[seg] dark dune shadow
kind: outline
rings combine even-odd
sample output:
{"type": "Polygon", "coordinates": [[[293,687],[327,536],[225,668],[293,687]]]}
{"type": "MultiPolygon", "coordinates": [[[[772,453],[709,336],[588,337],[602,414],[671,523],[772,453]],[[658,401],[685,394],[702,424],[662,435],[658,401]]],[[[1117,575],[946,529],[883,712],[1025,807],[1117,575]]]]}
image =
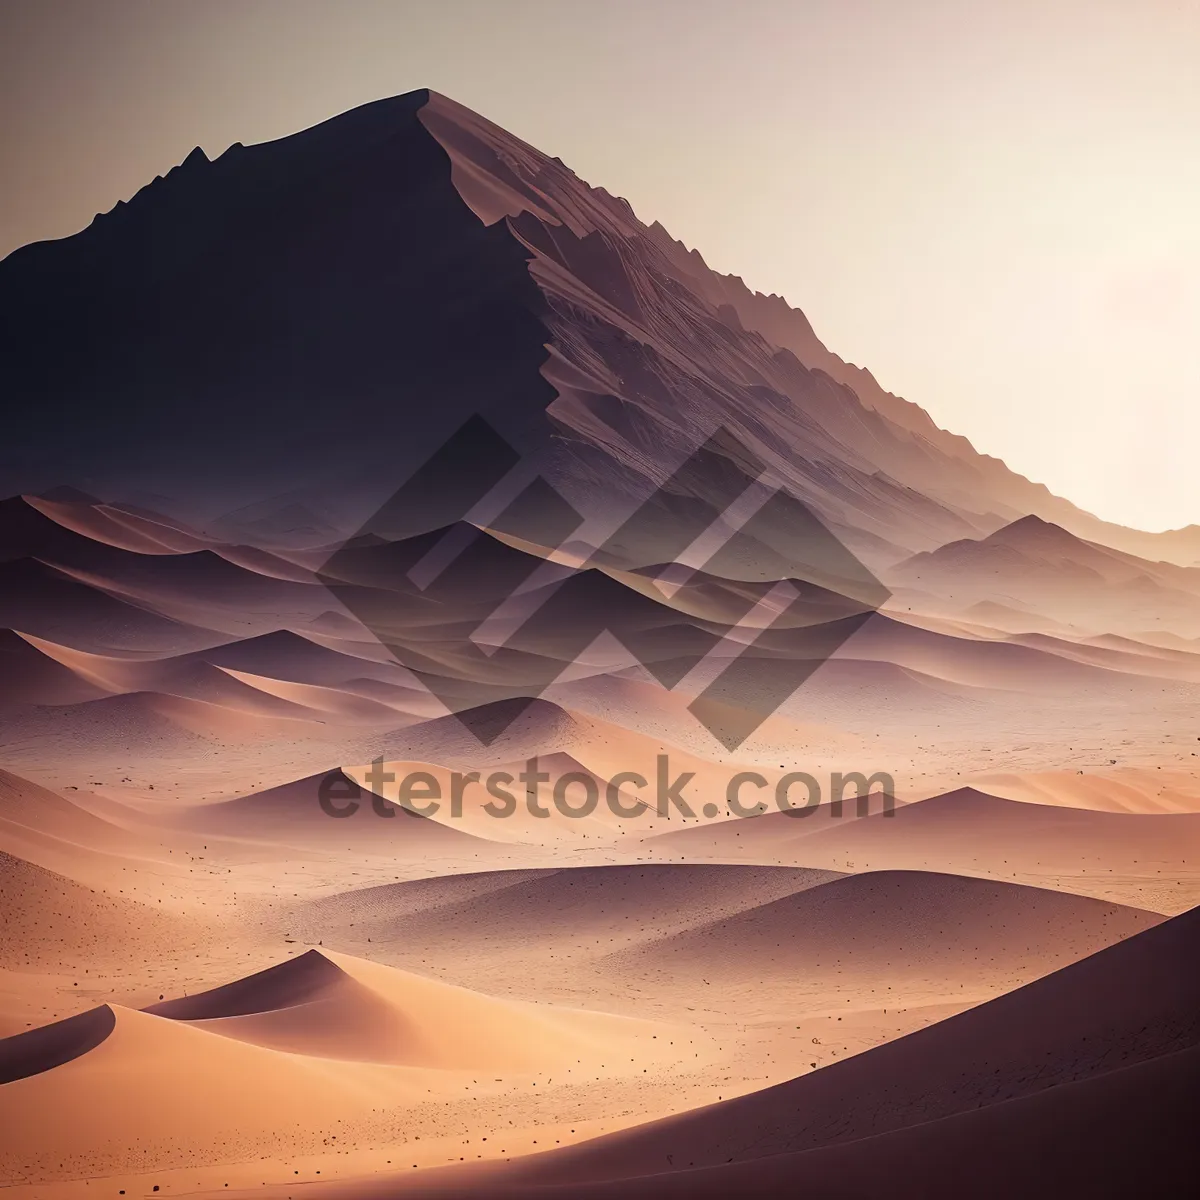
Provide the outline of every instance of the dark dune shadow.
{"type": "Polygon", "coordinates": [[[4,1039],[0,1039],[0,1085],[39,1074],[69,1062],[87,1053],[102,1044],[116,1026],[115,1012],[107,1005],[103,1005],[58,1022],[4,1039]]]}

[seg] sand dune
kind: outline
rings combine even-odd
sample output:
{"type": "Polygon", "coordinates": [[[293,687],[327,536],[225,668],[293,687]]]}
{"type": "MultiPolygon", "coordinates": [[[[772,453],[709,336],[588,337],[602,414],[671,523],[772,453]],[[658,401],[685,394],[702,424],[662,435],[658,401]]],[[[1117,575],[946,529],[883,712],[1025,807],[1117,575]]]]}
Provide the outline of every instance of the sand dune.
{"type": "Polygon", "coordinates": [[[526,1071],[572,1065],[594,1058],[598,1062],[619,1043],[650,1039],[652,1024],[496,999],[402,971],[324,950],[311,950],[297,958],[214,991],[153,1006],[148,1011],[199,1026],[222,1035],[277,1050],[320,1057],[452,1070],[526,1071]]]}
{"type": "MultiPolygon", "coordinates": [[[[676,684],[710,652],[733,656],[723,637],[776,584],[770,569],[792,573],[795,598],[760,640],[795,668],[845,638],[869,605],[807,580],[805,565],[792,564],[764,544],[762,557],[743,570],[757,572],[751,580],[693,571],[676,586],[664,587],[641,571],[556,564],[550,572],[542,554],[522,551],[517,539],[459,522],[398,540],[358,537],[333,555],[320,574],[335,595],[429,688],[487,744],[502,734],[528,698],[554,682],[635,667],[663,683],[676,684]],[[432,581],[418,585],[414,569],[452,542],[458,554],[432,581]],[[486,641],[488,653],[459,635],[467,625],[486,641]],[[610,633],[602,648],[595,635],[606,628],[610,633]]],[[[730,574],[744,568],[730,563],[730,574]]]]}
{"type": "Polygon", "coordinates": [[[30,705],[62,705],[79,703],[111,694],[99,681],[90,680],[39,648],[40,640],[11,629],[0,630],[0,668],[3,672],[6,685],[4,693],[0,697],[0,707],[6,708],[30,705]]]}
{"type": "Polygon", "coordinates": [[[227,512],[210,523],[212,530],[226,540],[287,548],[322,546],[335,542],[339,535],[339,529],[328,517],[312,510],[306,490],[300,489],[292,493],[273,497],[227,512]]]}
{"type": "MultiPolygon", "coordinates": [[[[989,706],[995,702],[995,691],[980,685],[957,682],[891,662],[835,657],[820,665],[806,684],[799,702],[805,712],[823,715],[826,720],[835,719],[844,711],[870,711],[885,704],[899,706],[914,719],[933,720],[942,717],[951,717],[973,707],[989,706]]],[[[845,653],[854,653],[854,642],[852,638],[845,653]]]]}
{"type": "MultiPolygon", "coordinates": [[[[136,515],[102,503],[62,502],[49,497],[25,496],[23,500],[54,523],[91,541],[140,554],[180,553],[202,548],[211,543],[201,535],[187,531],[162,519],[157,521],[146,515],[136,515]]],[[[50,537],[58,537],[42,525],[42,532],[50,537]]],[[[72,543],[63,538],[60,544],[65,548],[72,543]]]]}
{"type": "Polygon", "coordinates": [[[894,812],[903,802],[876,789],[861,800],[851,795],[839,804],[827,801],[809,808],[797,808],[795,813],[773,812],[712,822],[701,826],[652,835],[641,842],[641,848],[652,855],[680,855],[692,861],[710,859],[736,861],[741,858],[769,861],[798,860],[803,858],[802,842],[813,834],[866,816],[894,812]]]}
{"type": "Polygon", "coordinates": [[[53,564],[76,580],[182,622],[216,624],[236,634],[267,632],[260,627],[274,618],[276,628],[280,614],[315,615],[328,605],[328,596],[318,585],[278,578],[230,561],[214,550],[206,549],[193,552],[152,557],[113,551],[114,560],[97,569],[66,563],[53,564]]]}
{"type": "MultiPolygon", "coordinates": [[[[644,823],[653,809],[630,788],[617,788],[616,800],[632,818],[616,816],[607,802],[610,782],[562,751],[537,755],[534,770],[545,778],[540,782],[521,782],[530,768],[527,761],[492,763],[477,770],[451,770],[432,763],[413,761],[384,761],[384,782],[372,784],[373,765],[348,766],[347,773],[365,788],[371,789],[395,804],[403,805],[400,788],[419,776],[421,788],[434,787],[437,811],[429,813],[432,821],[496,842],[536,844],[594,842],[614,842],[623,831],[625,819],[644,823]],[[558,808],[560,803],[570,811],[581,808],[593,794],[598,799],[592,812],[581,816],[567,816],[558,808]],[[530,787],[541,815],[529,811],[530,787]]],[[[418,790],[411,801],[419,810],[425,806],[418,790]]]]}
{"type": "MultiPolygon", "coordinates": [[[[590,780],[591,785],[603,800],[597,807],[594,815],[597,820],[610,828],[621,829],[623,820],[639,820],[650,815],[654,810],[653,800],[639,797],[635,788],[617,786],[614,793],[617,801],[624,811],[640,813],[633,817],[620,817],[614,814],[607,801],[611,779],[600,775],[567,751],[560,751],[537,755],[537,769],[549,775],[551,782],[539,786],[546,792],[552,792],[557,781],[571,776],[572,780],[590,780]]],[[[504,771],[518,777],[520,772],[528,770],[528,763],[523,760],[497,764],[488,770],[504,771]]],[[[574,782],[575,793],[566,793],[570,802],[579,803],[582,784],[574,782]]]]}
{"type": "Polygon", "coordinates": [[[94,652],[129,650],[175,653],[220,643],[228,638],[202,621],[177,620],[156,611],[133,598],[111,593],[64,570],[27,557],[0,564],[0,626],[94,652]]]}
{"type": "Polygon", "coordinates": [[[60,842],[88,850],[103,850],[120,853],[144,852],[150,849],[148,841],[86,810],[55,792],[0,768],[0,839],[8,832],[28,831],[49,836],[60,842]]]}
{"type": "Polygon", "coordinates": [[[238,544],[228,545],[219,544],[211,548],[224,560],[263,577],[291,583],[312,584],[319,582],[314,572],[292,558],[283,556],[258,546],[238,544]]]}
{"type": "MultiPolygon", "coordinates": [[[[538,699],[527,703],[500,702],[496,706],[495,721],[504,724],[504,731],[485,751],[477,737],[453,714],[438,717],[403,730],[393,744],[394,752],[388,757],[424,761],[457,767],[469,764],[523,760],[549,748],[568,750],[585,728],[576,715],[547,700],[538,699]],[[513,710],[519,710],[514,720],[513,710]]],[[[472,723],[486,729],[489,718],[485,711],[472,723]]]]}
{"type": "MultiPolygon", "coordinates": [[[[200,655],[171,660],[123,660],[55,647],[48,651],[61,662],[68,663],[82,677],[103,685],[110,694],[152,693],[187,700],[198,700],[252,716],[289,717],[300,720],[314,719],[316,714],[329,711],[328,704],[322,707],[309,703],[315,693],[303,691],[304,686],[279,682],[272,689],[271,682],[249,674],[211,665],[200,655]],[[299,689],[289,696],[288,687],[299,689]]],[[[395,719],[394,711],[387,714],[375,713],[377,719],[395,719]]]]}
{"type": "Polygon", "coordinates": [[[130,503],[123,502],[114,504],[96,504],[96,509],[107,521],[133,533],[143,539],[155,542],[176,553],[185,553],[212,546],[213,539],[177,519],[147,508],[142,508],[130,503]]]}
{"type": "Polygon", "coordinates": [[[135,693],[153,693],[220,706],[248,717],[279,717],[385,728],[407,713],[357,689],[373,675],[383,687],[388,679],[395,681],[388,695],[403,701],[412,692],[399,684],[405,676],[385,665],[343,655],[287,631],[280,632],[174,656],[159,657],[142,654],[98,654],[27,634],[0,633],[0,650],[10,662],[18,685],[8,702],[17,709],[33,705],[69,706],[108,696],[135,693]],[[332,680],[352,687],[330,686],[312,680],[332,680]],[[245,669],[247,663],[260,668],[257,672],[245,669]]]}
{"type": "Polygon", "coordinates": [[[1200,813],[1200,782],[1194,772],[1176,769],[1163,770],[1161,765],[1156,768],[1113,768],[1103,773],[1082,773],[1075,771],[1044,772],[1031,774],[996,773],[983,776],[978,780],[980,789],[1001,797],[1029,802],[1110,812],[1139,814],[1200,813]]]}
{"type": "Polygon", "coordinates": [[[77,566],[98,565],[114,556],[109,552],[122,550],[138,554],[168,554],[173,552],[153,539],[142,537],[110,520],[99,509],[89,505],[49,501],[32,496],[15,496],[0,501],[0,561],[7,562],[24,558],[38,558],[77,566]]]}
{"type": "Polygon", "coordinates": [[[116,1015],[108,1005],[102,1005],[58,1022],[9,1037],[0,1038],[0,1084],[9,1083],[51,1070],[87,1053],[100,1044],[115,1028],[116,1015]]]}
{"type": "Polygon", "coordinates": [[[313,924],[305,926],[305,935],[310,942],[320,935],[319,931],[338,932],[344,937],[356,926],[381,929],[389,922],[405,922],[445,907],[455,909],[478,898],[485,898],[525,880],[538,880],[546,874],[546,868],[531,867],[489,871],[472,871],[442,875],[340,891],[305,903],[296,915],[313,924]]]}
{"type": "MultiPolygon", "coordinates": [[[[103,939],[110,932],[122,933],[113,922],[99,920],[100,934],[89,935],[87,913],[102,899],[111,898],[118,906],[136,894],[157,904],[159,897],[134,884],[144,876],[161,888],[164,875],[172,873],[171,847],[163,844],[161,833],[140,820],[135,812],[74,791],[80,803],[0,769],[0,851],[8,856],[12,877],[0,885],[13,907],[5,916],[4,939],[19,948],[27,936],[36,936],[44,947],[93,945],[97,962],[103,961],[103,939]],[[51,933],[59,922],[69,923],[57,940],[51,933]],[[28,900],[22,900],[17,892],[26,884],[32,889],[28,900]],[[18,914],[30,923],[23,929],[18,914]],[[45,903],[46,911],[39,915],[37,907],[45,903]]],[[[134,937],[118,936],[121,954],[134,937]]],[[[22,957],[0,966],[28,965],[22,957]]],[[[157,925],[145,926],[152,933],[157,925]]]]}
{"type": "Polygon", "coordinates": [[[178,764],[212,755],[214,744],[244,744],[267,739],[318,737],[322,729],[313,710],[295,705],[244,685],[214,669],[205,682],[208,699],[154,691],[133,691],[72,705],[25,709],[7,721],[3,737],[10,756],[20,763],[45,758],[48,747],[62,746],[55,758],[59,769],[67,768],[69,778],[103,770],[107,774],[115,768],[128,773],[138,759],[130,750],[138,741],[155,746],[162,757],[178,764]]]}
{"type": "Polygon", "coordinates": [[[249,547],[226,547],[174,525],[106,506],[58,502],[32,497],[17,497],[0,502],[0,561],[8,592],[0,616],[7,625],[87,650],[146,648],[186,651],[221,640],[207,635],[210,619],[224,633],[254,633],[257,614],[317,615],[329,600],[311,572],[275,555],[249,547]],[[136,618],[129,629],[120,627],[120,608],[136,618]]]}
{"type": "Polygon", "coordinates": [[[0,851],[0,903],[6,917],[0,928],[0,948],[6,965],[16,969],[70,970],[80,979],[86,964],[103,970],[117,962],[142,961],[143,954],[196,935],[199,925],[159,906],[81,884],[0,851]]]}
{"type": "Polygon", "coordinates": [[[273,1141],[289,1146],[362,1111],[365,1105],[413,1100],[426,1089],[368,1066],[339,1076],[318,1059],[281,1054],[180,1022],[114,1006],[115,1026],[97,1046],[67,1063],[7,1085],[0,1092],[0,1109],[7,1132],[0,1162],[7,1178],[46,1182],[99,1171],[109,1175],[169,1163],[227,1161],[259,1150],[273,1141]]]}
{"type": "Polygon", "coordinates": [[[33,496],[19,496],[0,501],[0,562],[32,558],[69,570],[94,573],[111,578],[117,590],[141,584],[171,587],[180,578],[211,593],[237,586],[252,590],[257,576],[284,581],[313,582],[312,574],[283,559],[252,547],[224,547],[200,534],[189,534],[177,526],[155,521],[107,506],[57,502],[33,496]]]}
{"type": "Polygon", "coordinates": [[[282,629],[260,636],[238,640],[204,650],[197,655],[213,665],[277,679],[323,687],[334,687],[366,677],[399,684],[408,681],[408,677],[376,643],[374,650],[381,658],[366,657],[369,646],[338,639],[333,646],[319,643],[289,629],[282,629]]]}
{"type": "MultiPolygon", "coordinates": [[[[711,781],[722,774],[713,757],[705,757],[693,742],[716,752],[720,748],[686,711],[687,697],[658,695],[657,712],[646,711],[639,702],[625,702],[637,692],[628,681],[607,679],[563,685],[561,693],[590,704],[593,712],[545,698],[513,706],[506,701],[465,714],[472,729],[486,729],[494,718],[505,730],[487,746],[455,715],[414,723],[374,743],[388,758],[444,764],[459,770],[488,772],[522,766],[533,757],[549,769],[574,763],[595,781],[605,783],[628,771],[641,776],[646,784],[622,781],[621,794],[629,800],[631,815],[638,800],[650,807],[615,823],[598,810],[607,806],[602,788],[594,826],[587,820],[547,821],[545,826],[573,829],[577,826],[605,835],[643,836],[703,820],[703,803],[725,793],[711,781]],[[690,818],[672,803],[664,814],[658,813],[656,779],[664,757],[672,775],[691,773],[705,789],[692,795],[694,813],[690,818]]],[[[561,774],[547,769],[552,779],[540,791],[551,790],[561,774]]],[[[784,721],[787,736],[795,737],[796,724],[784,721]]],[[[767,729],[776,723],[774,718],[761,728],[767,729]]]]}
{"type": "MultiPolygon", "coordinates": [[[[491,998],[352,958],[312,952],[213,992],[155,1006],[153,1013],[106,1005],[66,1022],[0,1043],[0,1068],[14,1081],[0,1092],[0,1117],[7,1131],[0,1166],[8,1179],[48,1182],[98,1170],[112,1174],[158,1167],[237,1162],[249,1154],[310,1153],[328,1144],[330,1132],[367,1128],[377,1135],[423,1105],[446,1112],[449,1105],[512,1089],[511,1078],[552,1073],[621,1071],[623,1062],[647,1069],[669,1057],[665,1025],[491,998]]],[[[421,1128],[428,1128],[430,1112],[420,1113],[421,1128]]]]}
{"type": "Polygon", "coordinates": [[[515,956],[552,954],[593,959],[619,946],[652,942],[672,931],[689,929],[813,887],[831,878],[829,872],[779,867],[673,864],[629,864],[623,865],[494,871],[407,882],[342,893],[307,904],[296,916],[307,937],[374,939],[416,955],[440,951],[440,959],[482,953],[515,956]]]}
{"type": "MultiPolygon", "coordinates": [[[[588,1181],[657,1177],[629,1187],[633,1195],[720,1195],[719,1187],[749,1182],[748,1195],[771,1195],[783,1176],[803,1184],[801,1152],[842,1145],[836,1164],[850,1168],[846,1181],[870,1180],[873,1169],[902,1166],[900,1188],[921,1155],[927,1160],[908,1195],[959,1195],[973,1148],[1005,1184],[986,1194],[1006,1196],[1013,1177],[1038,1181],[1037,1152],[1060,1173],[1079,1163],[1074,1144],[1064,1143],[1055,1115],[1083,1128],[1099,1118],[1115,1133],[1111,1146],[1091,1146],[1105,1163],[1123,1166],[1122,1182],[1158,1166],[1139,1159],[1144,1149],[1165,1148],[1168,1160],[1195,1163],[1195,1151],[1180,1146],[1177,1101],[1193,1104],[1197,1095],[1194,1059],[1200,1040],[1200,971],[1196,968],[1200,911],[1194,909],[988,1003],[897,1041],[773,1088],[532,1160],[483,1184],[480,1195],[498,1183],[524,1187],[560,1183],[565,1194],[585,1194],[588,1181]],[[672,1185],[669,1173],[727,1163],[759,1164],[709,1178],[683,1175],[672,1185]],[[906,1130],[913,1139],[877,1149],[860,1140],[906,1130]],[[1010,1136],[1030,1137],[1030,1154],[1012,1156],[1010,1136]],[[1134,1119],[1132,1141],[1118,1135],[1141,1102],[1151,1105],[1134,1119]],[[936,1127],[961,1114],[966,1127],[936,1127]]],[[[814,1184],[842,1187],[817,1166],[814,1184]]],[[[333,1190],[333,1194],[370,1196],[375,1188],[333,1190]]],[[[1127,1194],[1102,1183],[1101,1195],[1127,1194]]],[[[471,1195],[469,1174],[458,1185],[471,1195]]]]}
{"type": "Polygon", "coordinates": [[[1035,632],[1026,632],[1013,637],[1012,642],[1035,648],[1044,648],[1060,657],[1108,669],[1152,678],[1173,679],[1195,682],[1200,676],[1200,661],[1195,653],[1175,652],[1150,646],[1132,639],[1115,637],[1108,641],[1092,638],[1081,641],[1071,641],[1035,632]]]}
{"type": "Polygon", "coordinates": [[[311,715],[316,719],[326,719],[352,724],[388,725],[395,722],[398,712],[397,707],[348,690],[276,679],[223,667],[226,673],[238,682],[256,691],[284,702],[291,708],[311,715]]]}
{"type": "Polygon", "coordinates": [[[1129,635],[1095,634],[1061,625],[1032,610],[1005,610],[1003,606],[982,602],[973,606],[960,617],[931,613],[916,600],[916,612],[910,598],[898,591],[888,608],[888,614],[925,630],[954,637],[1017,645],[1044,652],[1065,660],[1125,674],[1167,680],[1197,681],[1197,647],[1180,639],[1178,645],[1157,644],[1153,634],[1142,630],[1129,635]]]}
{"type": "MultiPolygon", "coordinates": [[[[758,1200],[798,1194],[817,1200],[845,1200],[849,1197],[886,1196],[902,1200],[956,1200],[966,1193],[984,1200],[1006,1200],[1015,1195],[1054,1200],[1071,1194],[1115,1200],[1142,1193],[1157,1180],[1192,1178],[1200,1163],[1185,1115],[1200,1104],[1200,1050],[1191,1048],[1033,1095],[840,1145],[701,1168],[662,1171],[600,1182],[524,1185],[503,1176],[483,1182],[463,1177],[453,1184],[406,1187],[399,1194],[415,1197],[486,1195],[496,1200],[534,1195],[575,1200],[686,1200],[735,1196],[758,1200]],[[1020,1145],[1019,1155],[1007,1150],[1020,1145]]],[[[362,1198],[383,1194],[368,1184],[355,1188],[320,1189],[321,1195],[362,1198]]]]}
{"type": "Polygon", "coordinates": [[[804,864],[844,868],[849,861],[858,870],[937,868],[1030,882],[1041,879],[1077,890],[1106,895],[1137,906],[1139,894],[1146,895],[1146,906],[1173,912],[1187,906],[1189,892],[1180,885],[1172,908],[1172,897],[1180,879],[1189,877],[1200,845],[1200,818],[1195,814],[1134,814],[1101,812],[1004,800],[967,787],[899,808],[890,816],[880,814],[819,831],[800,842],[804,864]]]}
{"type": "Polygon", "coordinates": [[[378,798],[342,769],[334,769],[259,792],[182,811],[178,820],[187,827],[237,839],[248,839],[282,846],[378,846],[380,853],[395,854],[402,851],[406,857],[459,853],[470,858],[491,850],[493,845],[482,838],[378,798]],[[332,817],[320,803],[323,786],[331,808],[349,814],[342,818],[332,817]]]}
{"type": "Polygon", "coordinates": [[[890,662],[947,682],[979,688],[1041,692],[1073,691],[1080,688],[1128,690],[1139,682],[1131,673],[1070,659],[1050,652],[1050,640],[1034,648],[1014,641],[985,641],[945,635],[877,613],[870,618],[838,655],[842,657],[890,662]]]}
{"type": "Polygon", "coordinates": [[[738,991],[751,1008],[774,1005],[832,1008],[863,1003],[866,996],[882,1007],[906,1007],[963,994],[973,1001],[1008,990],[1162,921],[1158,914],[1051,891],[944,874],[888,870],[850,876],[787,895],[670,935],[647,938],[639,945],[609,954],[604,965],[617,974],[635,974],[650,984],[684,994],[703,985],[738,991]]]}
{"type": "MultiPolygon", "coordinates": [[[[0,565],[13,592],[0,612],[8,625],[78,645],[79,638],[70,631],[88,627],[117,601],[167,620],[207,629],[211,618],[232,633],[252,630],[255,616],[320,610],[329,600],[311,576],[295,567],[249,550],[224,557],[208,543],[198,541],[199,548],[179,551],[131,531],[96,510],[20,497],[0,503],[0,565]],[[77,587],[64,586],[64,578],[98,595],[87,596],[77,587]]],[[[169,646],[176,650],[191,648],[186,638],[169,646]]]]}

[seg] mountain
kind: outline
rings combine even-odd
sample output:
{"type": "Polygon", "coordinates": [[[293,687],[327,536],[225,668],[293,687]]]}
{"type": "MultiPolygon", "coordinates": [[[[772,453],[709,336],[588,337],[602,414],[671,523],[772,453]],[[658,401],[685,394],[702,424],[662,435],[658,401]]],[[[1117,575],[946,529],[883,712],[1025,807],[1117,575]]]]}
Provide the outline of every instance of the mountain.
{"type": "Polygon", "coordinates": [[[9,417],[0,465],[0,493],[65,485],[99,495],[167,491],[198,514],[238,512],[276,537],[304,540],[325,530],[311,515],[333,510],[365,517],[470,415],[482,411],[584,515],[610,514],[615,493],[637,494],[721,426],[869,564],[892,562],[954,539],[977,537],[1032,512],[1086,537],[1184,562],[1200,561],[1200,529],[1157,538],[1106,525],[1012,472],[824,348],[801,313],[710,269],[657,224],[644,225],[622,199],[585,183],[563,164],[437,93],[418,91],[365,105],[296,135],[251,147],[236,144],[212,162],[200,151],[71,238],[25,246],[0,263],[0,388],[24,401],[9,417]]]}
{"type": "Polygon", "coordinates": [[[919,553],[896,567],[895,571],[914,572],[938,566],[948,569],[1002,570],[1015,562],[1024,567],[1072,568],[1097,575],[1107,584],[1120,583],[1145,575],[1167,585],[1200,594],[1200,569],[1176,564],[1169,561],[1150,561],[1120,550],[1079,537],[1058,525],[1031,514],[1004,526],[981,539],[962,539],[942,546],[934,551],[919,553]]]}
{"type": "Polygon", "coordinates": [[[1149,560],[1078,536],[1057,524],[1030,515],[1006,525],[983,538],[955,540],[930,552],[919,553],[892,568],[887,577],[895,585],[915,589],[965,610],[1000,601],[1064,623],[1090,627],[1095,631],[1172,632],[1188,638],[1200,634],[1200,568],[1149,560]]]}

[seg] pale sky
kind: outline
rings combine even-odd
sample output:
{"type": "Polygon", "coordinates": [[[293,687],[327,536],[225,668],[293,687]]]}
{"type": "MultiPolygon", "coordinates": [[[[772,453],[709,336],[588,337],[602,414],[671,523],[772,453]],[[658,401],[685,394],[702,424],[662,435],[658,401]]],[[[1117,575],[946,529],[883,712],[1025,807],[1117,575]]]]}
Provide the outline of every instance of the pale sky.
{"type": "Polygon", "coordinates": [[[629,201],[643,221],[660,221],[717,267],[804,310],[824,342],[987,452],[1105,518],[1156,530],[1200,520],[1200,244],[1200,0],[811,0],[536,2],[509,0],[156,2],[0,0],[0,254],[28,241],[72,233],[200,145],[209,153],[288,134],[367,100],[429,86],[475,109],[629,201]]]}

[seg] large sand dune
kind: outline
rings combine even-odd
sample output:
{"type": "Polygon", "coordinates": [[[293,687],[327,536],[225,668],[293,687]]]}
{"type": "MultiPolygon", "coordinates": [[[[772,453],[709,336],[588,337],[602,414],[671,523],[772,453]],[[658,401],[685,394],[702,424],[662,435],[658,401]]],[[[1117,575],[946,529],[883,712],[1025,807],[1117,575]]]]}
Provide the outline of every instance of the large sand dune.
{"type": "Polygon", "coordinates": [[[57,793],[5,770],[0,770],[0,840],[7,834],[16,835],[21,832],[41,834],[83,850],[101,850],[128,853],[150,850],[150,845],[146,839],[108,821],[57,793]]]}
{"type": "MultiPolygon", "coordinates": [[[[1195,814],[1143,814],[1113,813],[1011,801],[966,788],[897,808],[890,817],[882,813],[817,832],[801,843],[805,863],[838,867],[852,861],[856,869],[952,867],[962,872],[1008,879],[1058,881],[1092,893],[1120,895],[1125,902],[1137,905],[1141,894],[1149,905],[1171,911],[1175,883],[1190,876],[1200,844],[1200,818],[1195,814]]],[[[1187,906],[1190,889],[1179,888],[1174,910],[1187,906]]]]}
{"type": "Polygon", "coordinates": [[[240,839],[250,839],[283,846],[377,845],[381,852],[416,858],[427,855],[475,857],[489,849],[490,843],[451,824],[444,824],[378,797],[341,769],[334,769],[259,792],[184,811],[179,818],[186,827],[240,839]],[[326,807],[321,807],[322,794],[327,796],[326,807]],[[337,817],[328,810],[347,815],[337,817]]]}
{"type": "Polygon", "coordinates": [[[88,886],[0,851],[0,908],[5,916],[0,928],[0,950],[6,993],[0,1004],[0,1031],[9,1032],[73,1011],[94,988],[104,988],[113,974],[134,968],[145,974],[147,957],[161,958],[183,942],[204,949],[211,943],[206,922],[183,915],[161,904],[88,886]],[[61,986],[41,995],[33,976],[56,976],[61,986]],[[21,987],[23,974],[27,977],[28,988],[21,987]]]}
{"type": "Polygon", "coordinates": [[[366,1126],[376,1134],[418,1104],[442,1109],[511,1091],[515,1082],[546,1085],[556,1075],[601,1076],[631,1069],[648,1070],[670,1059],[669,1025],[495,999],[356,959],[313,951],[211,992],[156,1005],[146,1013],[107,1005],[51,1026],[0,1042],[0,1070],[9,1081],[0,1094],[0,1113],[7,1133],[0,1163],[7,1179],[50,1181],[100,1169],[112,1175],[194,1162],[234,1162],[253,1152],[310,1152],[328,1142],[328,1133],[366,1126]]]}
{"type": "MultiPolygon", "coordinates": [[[[1028,1187],[1033,1195],[1076,1194],[1081,1180],[1091,1195],[1118,1196],[1158,1175],[1159,1162],[1193,1169],[1198,1157],[1181,1124],[1198,1097],[1195,1054],[1200,1036],[1200,978],[1195,955],[1200,919],[1194,910],[947,1021],[849,1060],[761,1092],[511,1166],[501,1174],[463,1175],[403,1194],[520,1195],[544,1188],[549,1195],[775,1195],[811,1181],[815,1195],[961,1196],[962,1189],[997,1197],[1028,1187]],[[1110,1136],[1090,1145],[1087,1165],[1063,1131],[1101,1129],[1110,1136]]],[[[387,1184],[329,1189],[333,1196],[381,1196],[387,1184]]]]}
{"type": "Polygon", "coordinates": [[[652,943],[663,936],[732,915],[774,899],[797,894],[832,877],[829,872],[777,867],[664,864],[619,865],[494,871],[385,885],[316,900],[297,915],[308,936],[372,938],[414,953],[434,954],[439,947],[469,954],[489,953],[512,956],[552,953],[560,957],[594,957],[610,953],[616,947],[652,943]]]}
{"type": "Polygon", "coordinates": [[[563,1013],[552,1008],[499,1000],[391,968],[321,950],[310,950],[298,958],[214,991],[153,1006],[148,1011],[199,1026],[238,1040],[283,1051],[326,1058],[453,1070],[527,1071],[556,1066],[569,1067],[617,1053],[617,1045],[651,1040],[652,1025],[585,1013],[563,1013]]]}
{"type": "Polygon", "coordinates": [[[958,990],[973,1001],[1008,990],[1163,920],[1160,915],[1057,892],[952,875],[909,871],[886,871],[854,875],[817,886],[609,954],[604,965],[615,973],[633,972],[649,983],[682,995],[710,985],[740,993],[749,1007],[823,1009],[863,1003],[870,996],[881,1007],[905,1007],[939,1001],[958,990]]]}
{"type": "MultiPolygon", "coordinates": [[[[1167,1179],[1189,1179],[1200,1164],[1186,1115],[1200,1103],[1200,1052],[1194,1047],[1040,1093],[841,1145],[702,1168],[655,1172],[607,1181],[535,1185],[515,1183],[503,1176],[473,1185],[469,1178],[450,1185],[402,1189],[394,1194],[433,1197],[484,1195],[499,1200],[535,1195],[552,1200],[616,1200],[624,1197],[652,1200],[740,1197],[759,1200],[802,1194],[815,1200],[844,1200],[885,1196],[905,1200],[955,1200],[965,1194],[990,1200],[1006,1200],[1016,1194],[1048,1200],[1074,1195],[1121,1200],[1167,1179]],[[1002,1148],[1020,1146],[1020,1154],[1005,1153],[1002,1148]],[[1077,1152],[1080,1145],[1092,1147],[1087,1155],[1077,1152]]],[[[321,1194],[360,1197],[386,1194],[366,1186],[355,1189],[321,1189],[321,1194]]]]}
{"type": "Polygon", "coordinates": [[[944,870],[1057,887],[1172,913],[1188,906],[1195,893],[1194,864],[1200,843],[1200,820],[1194,811],[1178,811],[1191,801],[1163,802],[1164,811],[1144,811],[1175,779],[1156,771],[1130,780],[1065,776],[1003,777],[997,782],[1020,799],[1008,799],[968,787],[914,802],[890,804],[876,792],[863,811],[853,797],[845,800],[839,813],[829,802],[797,814],[774,812],[651,836],[641,844],[654,858],[683,856],[700,860],[803,864],[838,870],[944,870]]]}

